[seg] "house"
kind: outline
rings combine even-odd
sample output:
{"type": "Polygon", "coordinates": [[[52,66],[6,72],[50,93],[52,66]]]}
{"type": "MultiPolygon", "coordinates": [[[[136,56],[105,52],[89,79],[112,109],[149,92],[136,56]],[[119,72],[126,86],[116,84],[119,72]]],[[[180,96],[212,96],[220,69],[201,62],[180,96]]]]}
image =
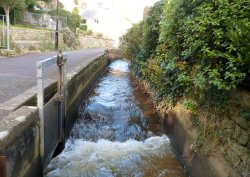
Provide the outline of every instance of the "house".
{"type": "MultiPolygon", "coordinates": [[[[133,24],[138,22],[143,19],[143,11],[145,6],[149,6],[152,4],[148,4],[143,1],[127,0],[126,1],[122,0],[78,0],[79,15],[81,16],[83,24],[85,22],[88,28],[94,32],[102,33],[106,37],[113,38],[118,45],[119,37],[127,31],[133,24]],[[79,1],[84,3],[80,5],[79,1]]],[[[147,7],[144,13],[147,13],[147,7]]],[[[154,0],[152,1],[158,1],[154,0]]]]}
{"type": "Polygon", "coordinates": [[[106,0],[105,1],[101,0],[97,0],[93,1],[94,0],[85,1],[79,0],[78,3],[78,5],[79,13],[82,19],[81,22],[86,24],[91,31],[98,33],[103,33],[105,37],[110,37],[110,34],[108,34],[108,29],[107,24],[108,26],[110,19],[111,21],[113,14],[114,16],[112,9],[112,1],[106,0]]]}

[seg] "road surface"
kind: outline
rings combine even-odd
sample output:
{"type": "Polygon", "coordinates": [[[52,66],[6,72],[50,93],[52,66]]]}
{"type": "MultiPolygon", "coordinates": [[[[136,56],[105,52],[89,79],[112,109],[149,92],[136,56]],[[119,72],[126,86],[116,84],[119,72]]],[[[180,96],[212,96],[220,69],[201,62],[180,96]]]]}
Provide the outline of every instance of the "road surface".
{"type": "MultiPolygon", "coordinates": [[[[43,60],[57,55],[57,52],[48,52],[46,53],[42,53],[30,54],[22,56],[7,58],[0,58],[0,104],[1,104],[18,95],[22,93],[32,87],[36,86],[36,65],[37,61],[43,60]]],[[[78,66],[83,64],[88,61],[95,56],[99,55],[103,53],[105,49],[101,48],[91,48],[93,49],[88,49],[75,51],[65,52],[68,53],[68,64],[67,71],[69,72],[78,66]]],[[[56,67],[48,71],[47,77],[52,78],[56,78],[56,67]]]]}

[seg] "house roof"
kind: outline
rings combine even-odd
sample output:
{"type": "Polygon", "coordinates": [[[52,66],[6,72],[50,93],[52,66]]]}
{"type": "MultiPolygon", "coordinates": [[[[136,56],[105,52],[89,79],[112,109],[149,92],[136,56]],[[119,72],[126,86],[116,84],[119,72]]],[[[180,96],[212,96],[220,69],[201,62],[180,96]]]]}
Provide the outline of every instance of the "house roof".
{"type": "Polygon", "coordinates": [[[81,14],[81,17],[84,19],[99,19],[105,15],[106,14],[102,11],[98,10],[89,10],[85,11],[85,12],[81,14]]]}

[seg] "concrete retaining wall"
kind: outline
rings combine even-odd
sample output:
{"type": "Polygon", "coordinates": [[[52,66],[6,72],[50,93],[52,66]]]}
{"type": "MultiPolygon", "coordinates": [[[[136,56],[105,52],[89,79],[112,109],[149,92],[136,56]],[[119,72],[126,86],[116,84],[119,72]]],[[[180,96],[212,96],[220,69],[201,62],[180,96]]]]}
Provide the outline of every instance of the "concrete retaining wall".
{"type": "Polygon", "coordinates": [[[66,112],[66,136],[70,131],[73,125],[78,117],[78,112],[79,106],[83,100],[83,99],[88,93],[90,89],[91,89],[98,78],[105,70],[108,66],[109,62],[107,55],[103,55],[98,57],[98,60],[95,60],[90,63],[87,67],[77,69],[77,70],[74,75],[71,75],[68,84],[66,112]]]}
{"type": "Polygon", "coordinates": [[[6,167],[2,167],[0,170],[0,176],[4,174],[1,173],[6,170],[7,172],[7,177],[24,177],[22,176],[28,177],[41,176],[40,164],[39,151],[39,122],[38,111],[36,107],[23,106],[22,107],[0,121],[0,156],[6,156],[7,169],[2,169],[6,167]]]}
{"type": "MultiPolygon", "coordinates": [[[[7,177],[37,177],[42,176],[41,165],[40,161],[39,136],[39,122],[38,111],[37,107],[31,106],[22,106],[8,116],[0,120],[0,156],[4,156],[6,158],[7,168],[3,165],[2,158],[0,158],[0,176],[6,177],[3,174],[6,169],[7,173],[7,177]]],[[[72,73],[68,74],[67,96],[66,115],[66,134],[69,134],[70,130],[78,116],[78,109],[80,104],[82,100],[93,86],[98,77],[104,72],[109,63],[108,59],[107,54],[103,54],[105,55],[98,56],[93,59],[92,62],[84,66],[81,66],[72,73]]],[[[48,87],[54,87],[55,83],[51,83],[48,87]]],[[[49,90],[56,90],[54,89],[46,89],[49,90]]],[[[28,103],[34,101],[27,101],[28,103]]]]}
{"type": "Polygon", "coordinates": [[[191,120],[191,112],[182,106],[182,105],[178,103],[174,108],[168,109],[166,113],[168,115],[164,119],[164,123],[167,127],[166,128],[168,135],[170,136],[171,142],[178,155],[181,156],[186,168],[187,168],[190,176],[199,177],[203,176],[210,177],[239,177],[236,173],[226,161],[221,153],[217,152],[213,155],[209,156],[205,156],[194,151],[191,148],[197,134],[195,129],[193,127],[191,120]]]}

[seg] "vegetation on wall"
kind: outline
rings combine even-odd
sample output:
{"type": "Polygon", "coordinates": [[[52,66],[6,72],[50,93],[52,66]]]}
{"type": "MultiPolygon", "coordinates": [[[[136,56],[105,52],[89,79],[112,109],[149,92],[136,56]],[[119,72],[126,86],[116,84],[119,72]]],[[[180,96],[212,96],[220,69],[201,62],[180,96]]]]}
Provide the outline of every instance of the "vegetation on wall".
{"type": "MultiPolygon", "coordinates": [[[[137,75],[149,82],[151,87],[157,92],[159,100],[164,99],[173,106],[178,102],[182,102],[188,108],[192,108],[193,115],[192,122],[202,131],[206,132],[202,138],[197,138],[197,146],[202,145],[201,139],[210,141],[212,136],[217,137],[221,142],[225,138],[223,133],[216,131],[216,135],[211,132],[219,128],[221,119],[222,119],[226,110],[228,95],[242,84],[250,75],[250,0],[212,0],[208,1],[194,0],[162,0],[154,5],[149,12],[147,17],[139,24],[135,24],[120,40],[120,46],[123,56],[132,60],[134,70],[137,75]],[[221,116],[220,120],[216,120],[213,115],[215,108],[221,116]],[[197,114],[204,118],[202,121],[197,119],[197,114]],[[206,115],[201,115],[202,111],[211,113],[206,115]],[[204,124],[208,125],[209,122],[211,127],[204,127],[204,124]]],[[[217,145],[212,140],[213,146],[217,145]]]]}

